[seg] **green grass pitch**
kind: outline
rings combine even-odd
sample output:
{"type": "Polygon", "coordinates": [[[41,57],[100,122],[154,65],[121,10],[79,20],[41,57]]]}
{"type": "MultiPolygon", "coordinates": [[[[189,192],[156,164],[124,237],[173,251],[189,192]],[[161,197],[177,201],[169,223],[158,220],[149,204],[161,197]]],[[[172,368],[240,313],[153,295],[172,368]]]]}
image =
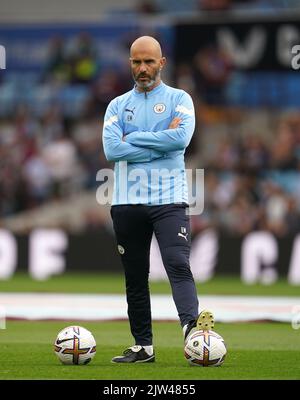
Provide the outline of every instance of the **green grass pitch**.
{"type": "MultiPolygon", "coordinates": [[[[300,330],[292,329],[292,325],[285,323],[217,323],[215,330],[224,337],[228,351],[224,364],[220,367],[203,368],[189,366],[183,355],[183,339],[179,322],[154,322],[153,327],[156,362],[151,364],[125,365],[112,364],[110,361],[113,356],[118,355],[127,347],[133,344],[127,321],[117,322],[55,321],[17,321],[7,320],[6,329],[0,330],[0,380],[84,380],[88,379],[103,380],[211,380],[300,380],[300,330]],[[75,324],[84,326],[94,334],[97,344],[97,354],[90,364],[81,366],[65,366],[60,363],[53,351],[53,344],[57,334],[64,327],[75,324]]],[[[33,281],[23,274],[17,274],[10,280],[0,283],[0,291],[13,292],[124,293],[124,282],[122,276],[88,274],[82,275],[78,274],[58,276],[43,282],[33,281]]],[[[221,278],[217,277],[208,282],[197,284],[199,294],[275,295],[299,296],[299,287],[292,287],[282,280],[271,286],[256,285],[252,286],[244,286],[238,278],[221,278]]],[[[151,293],[170,293],[169,284],[165,282],[151,283],[151,293]]]]}
{"type": "Polygon", "coordinates": [[[65,366],[60,363],[53,351],[53,343],[58,331],[69,324],[63,321],[59,322],[47,321],[42,322],[8,321],[6,330],[0,330],[0,338],[1,354],[5,361],[1,363],[0,379],[58,379],[137,380],[141,379],[153,380],[157,379],[200,380],[216,379],[220,380],[235,379],[300,379],[300,344],[299,331],[293,330],[289,324],[273,323],[218,324],[215,330],[224,337],[229,352],[222,367],[214,367],[206,368],[189,366],[183,355],[183,341],[180,328],[176,322],[158,322],[153,324],[156,354],[156,362],[148,364],[119,365],[110,362],[112,357],[119,354],[126,347],[132,343],[127,322],[77,322],[93,332],[97,343],[97,353],[89,365],[65,366]]]}
{"type": "MultiPolygon", "coordinates": [[[[124,293],[124,280],[123,276],[119,274],[87,273],[66,273],[62,275],[54,276],[46,281],[38,281],[31,279],[25,273],[17,273],[11,280],[0,281],[0,292],[45,292],[76,293],[100,293],[104,294],[113,293],[124,293]]],[[[293,286],[288,284],[286,280],[282,278],[272,285],[264,285],[260,284],[250,285],[246,285],[242,283],[239,277],[223,276],[218,276],[206,282],[197,282],[197,286],[198,294],[207,295],[236,295],[277,296],[300,296],[300,290],[299,286],[293,286]]],[[[169,283],[165,281],[150,282],[151,293],[162,294],[170,294],[171,292],[169,283]]]]}

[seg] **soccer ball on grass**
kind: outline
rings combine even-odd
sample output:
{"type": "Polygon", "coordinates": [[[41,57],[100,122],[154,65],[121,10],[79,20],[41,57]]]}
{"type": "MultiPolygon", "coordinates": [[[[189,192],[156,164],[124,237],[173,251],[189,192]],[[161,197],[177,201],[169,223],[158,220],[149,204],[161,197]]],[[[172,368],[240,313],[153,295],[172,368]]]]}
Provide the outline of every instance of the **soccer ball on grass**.
{"type": "Polygon", "coordinates": [[[84,328],[80,326],[68,326],[60,331],[58,334],[54,344],[54,349],[55,353],[60,361],[64,364],[76,364],[76,365],[89,363],[92,360],[96,353],[96,342],[91,332],[84,328]]]}
{"type": "Polygon", "coordinates": [[[210,330],[199,330],[194,332],[187,338],[184,349],[184,354],[190,365],[207,367],[210,366],[219,366],[223,364],[227,351],[224,340],[221,336],[214,331],[210,330]]]}

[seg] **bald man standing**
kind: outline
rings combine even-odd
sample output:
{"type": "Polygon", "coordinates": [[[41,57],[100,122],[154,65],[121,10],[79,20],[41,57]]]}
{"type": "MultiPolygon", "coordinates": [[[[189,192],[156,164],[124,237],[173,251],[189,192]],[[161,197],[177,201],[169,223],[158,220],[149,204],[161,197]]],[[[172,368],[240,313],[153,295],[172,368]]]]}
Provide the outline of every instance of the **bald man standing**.
{"type": "Polygon", "coordinates": [[[191,242],[188,207],[188,195],[185,170],[184,153],[193,135],[195,124],[194,106],[191,97],[184,91],[166,85],[161,79],[161,72],[166,63],[166,58],[162,56],[161,46],[157,40],[148,36],[142,36],[133,42],[130,51],[130,64],[135,85],[132,90],[112,100],[108,107],[104,118],[103,137],[104,150],[107,160],[115,162],[115,180],[111,214],[119,251],[125,274],[128,315],[132,334],[135,341],[134,345],[125,350],[123,355],[114,357],[112,363],[154,362],[155,358],[153,343],[150,298],[148,279],[149,271],[150,246],[153,232],[156,236],[165,268],[171,285],[173,298],[175,303],[185,339],[195,329],[213,329],[214,321],[211,311],[203,310],[199,315],[198,308],[198,299],[194,280],[189,265],[190,246],[191,242]]]}

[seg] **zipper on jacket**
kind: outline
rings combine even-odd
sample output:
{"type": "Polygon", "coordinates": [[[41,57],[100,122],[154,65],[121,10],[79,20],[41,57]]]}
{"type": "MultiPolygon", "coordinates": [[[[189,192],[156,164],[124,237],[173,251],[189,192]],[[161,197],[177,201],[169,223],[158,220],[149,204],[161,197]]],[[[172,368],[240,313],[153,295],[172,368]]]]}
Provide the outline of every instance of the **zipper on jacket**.
{"type": "Polygon", "coordinates": [[[144,92],[145,109],[145,131],[149,130],[148,129],[147,116],[147,100],[148,98],[147,91],[144,92]]]}

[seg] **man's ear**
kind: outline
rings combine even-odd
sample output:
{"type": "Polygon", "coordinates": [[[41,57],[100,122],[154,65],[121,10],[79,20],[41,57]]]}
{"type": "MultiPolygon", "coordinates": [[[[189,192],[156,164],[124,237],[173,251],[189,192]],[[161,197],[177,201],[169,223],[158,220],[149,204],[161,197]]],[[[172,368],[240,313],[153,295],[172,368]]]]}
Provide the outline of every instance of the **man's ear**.
{"type": "Polygon", "coordinates": [[[166,58],[164,57],[163,56],[160,60],[160,70],[162,70],[166,63],[166,58]]]}

